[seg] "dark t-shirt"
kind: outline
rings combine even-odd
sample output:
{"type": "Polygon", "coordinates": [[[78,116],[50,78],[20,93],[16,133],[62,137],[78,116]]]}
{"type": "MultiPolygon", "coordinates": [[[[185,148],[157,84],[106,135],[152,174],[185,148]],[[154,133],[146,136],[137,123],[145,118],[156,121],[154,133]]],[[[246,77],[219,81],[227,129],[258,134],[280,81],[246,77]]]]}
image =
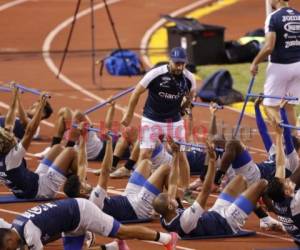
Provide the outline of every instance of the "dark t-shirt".
{"type": "Polygon", "coordinates": [[[149,71],[142,79],[139,84],[148,89],[148,96],[144,108],[143,116],[157,122],[175,122],[180,120],[181,118],[180,114],[181,104],[184,95],[190,91],[195,89],[195,79],[192,73],[185,69],[182,75],[176,76],[170,73],[168,65],[162,65],[164,66],[157,67],[149,71]]]}
{"type": "Polygon", "coordinates": [[[285,7],[287,8],[282,8],[272,13],[267,17],[265,25],[265,33],[272,32],[276,32],[276,40],[275,47],[270,57],[270,61],[274,63],[285,64],[295,63],[300,61],[300,13],[296,10],[289,7],[285,7]]]}

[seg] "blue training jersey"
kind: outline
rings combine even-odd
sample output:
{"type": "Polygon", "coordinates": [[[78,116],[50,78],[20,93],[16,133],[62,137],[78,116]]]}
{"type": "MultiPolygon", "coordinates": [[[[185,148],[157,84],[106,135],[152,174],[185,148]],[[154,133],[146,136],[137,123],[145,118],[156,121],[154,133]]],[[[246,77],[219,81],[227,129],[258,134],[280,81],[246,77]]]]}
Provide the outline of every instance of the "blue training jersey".
{"type": "Polygon", "coordinates": [[[37,195],[38,191],[39,184],[38,183],[39,179],[39,175],[29,170],[27,167],[25,159],[22,159],[22,160],[21,164],[17,167],[11,170],[7,171],[6,165],[5,161],[6,155],[0,155],[0,180],[13,192],[16,197],[21,198],[33,198],[37,195]]]}
{"type": "Polygon", "coordinates": [[[284,64],[288,64],[298,62],[300,61],[300,13],[296,10],[290,7],[286,7],[277,10],[269,15],[266,20],[265,27],[265,33],[272,32],[276,32],[276,40],[275,47],[270,57],[270,61],[273,63],[284,64]]]}
{"type": "Polygon", "coordinates": [[[42,204],[27,210],[25,213],[16,217],[12,224],[17,231],[24,243],[25,241],[24,232],[24,228],[27,222],[31,220],[34,225],[41,230],[41,239],[42,243],[45,243],[52,239],[60,236],[62,232],[68,232],[74,230],[78,227],[80,220],[80,213],[78,203],[75,199],[67,199],[63,200],[42,204]]]}
{"type": "Polygon", "coordinates": [[[194,229],[189,232],[185,232],[183,228],[181,218],[185,210],[183,209],[177,209],[177,217],[173,218],[171,222],[167,223],[162,217],[161,220],[161,224],[163,228],[170,232],[174,232],[178,233],[180,237],[204,236],[217,235],[232,235],[233,231],[232,230],[227,222],[221,215],[214,211],[205,211],[202,215],[198,220],[197,225],[194,229]]]}
{"type": "Polygon", "coordinates": [[[274,202],[275,213],[279,216],[278,217],[279,221],[282,222],[283,225],[288,234],[294,239],[297,244],[300,244],[300,212],[299,207],[300,207],[298,195],[300,194],[299,191],[295,194],[295,198],[290,197],[281,202],[274,202]]]}
{"type": "MultiPolygon", "coordinates": [[[[21,140],[23,137],[25,133],[25,129],[26,129],[22,123],[21,122],[19,118],[16,118],[13,131],[14,135],[19,139],[17,140],[21,140]]],[[[5,118],[4,116],[0,116],[0,126],[4,128],[5,124],[5,118]]]]}

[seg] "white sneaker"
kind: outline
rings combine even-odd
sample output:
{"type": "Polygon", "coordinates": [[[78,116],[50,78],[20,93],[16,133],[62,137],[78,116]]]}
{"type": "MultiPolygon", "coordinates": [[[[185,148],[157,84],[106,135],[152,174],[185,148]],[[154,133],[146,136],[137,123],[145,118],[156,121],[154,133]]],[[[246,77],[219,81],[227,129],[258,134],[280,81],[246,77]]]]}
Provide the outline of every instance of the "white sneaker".
{"type": "Polygon", "coordinates": [[[43,151],[39,153],[35,153],[34,156],[40,159],[43,159],[48,153],[51,149],[51,147],[46,147],[43,151]]]}
{"type": "Polygon", "coordinates": [[[284,231],[284,229],[282,223],[278,221],[270,216],[267,216],[267,217],[260,219],[260,228],[264,230],[271,231],[284,231]]]}
{"type": "MultiPolygon", "coordinates": [[[[99,169],[94,169],[90,168],[90,170],[88,167],[88,172],[90,172],[97,176],[100,176],[101,174],[102,169],[101,168],[99,169]]],[[[117,168],[110,168],[110,173],[113,173],[116,169],[117,168]]]]}
{"type": "Polygon", "coordinates": [[[124,167],[124,166],[122,167],[121,167],[116,170],[110,174],[110,177],[113,178],[120,178],[129,177],[131,175],[131,171],[124,167]]]}

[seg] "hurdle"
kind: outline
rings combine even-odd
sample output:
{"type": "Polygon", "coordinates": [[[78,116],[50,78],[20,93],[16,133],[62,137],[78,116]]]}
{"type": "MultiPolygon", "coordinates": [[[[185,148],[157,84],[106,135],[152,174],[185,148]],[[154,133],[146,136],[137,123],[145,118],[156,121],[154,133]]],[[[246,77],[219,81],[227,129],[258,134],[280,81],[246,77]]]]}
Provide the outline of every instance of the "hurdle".
{"type": "Polygon", "coordinates": [[[85,116],[86,115],[95,111],[96,110],[101,108],[105,106],[109,103],[127,94],[131,92],[135,89],[135,86],[131,86],[133,87],[129,87],[129,88],[122,91],[105,101],[94,106],[90,108],[85,111],[84,112],[85,116]]]}
{"type": "MultiPolygon", "coordinates": [[[[211,107],[211,105],[207,103],[199,102],[192,102],[192,105],[196,107],[209,107],[207,108],[211,107]]],[[[216,103],[216,108],[219,109],[223,109],[223,106],[221,106],[217,104],[216,103]]]]}
{"type": "MultiPolygon", "coordinates": [[[[84,128],[87,129],[89,131],[100,133],[101,131],[99,128],[89,127],[90,126],[84,128]]],[[[108,131],[108,135],[112,136],[113,137],[117,136],[120,137],[120,135],[118,134],[113,133],[112,131],[108,131]]],[[[78,124],[72,124],[72,127],[78,129],[79,125],[78,127],[78,124]]]]}
{"type": "Polygon", "coordinates": [[[297,97],[287,96],[280,97],[278,96],[267,95],[261,94],[256,94],[250,93],[246,95],[249,97],[254,97],[258,98],[256,97],[268,98],[273,99],[277,99],[281,100],[282,99],[292,101],[298,101],[298,98],[297,97]]]}
{"type": "Polygon", "coordinates": [[[242,118],[243,118],[246,107],[249,97],[248,93],[249,94],[250,94],[255,80],[255,76],[253,76],[250,81],[248,87],[246,97],[243,105],[242,110],[239,117],[236,128],[233,134],[233,135],[235,138],[238,133],[242,120],[242,118]]]}
{"type": "MultiPolygon", "coordinates": [[[[13,83],[15,87],[21,90],[21,91],[30,93],[34,95],[40,96],[41,95],[41,91],[37,90],[38,89],[29,88],[17,83],[13,83]]],[[[52,97],[48,94],[45,94],[46,97],[50,98],[52,97]]]]}

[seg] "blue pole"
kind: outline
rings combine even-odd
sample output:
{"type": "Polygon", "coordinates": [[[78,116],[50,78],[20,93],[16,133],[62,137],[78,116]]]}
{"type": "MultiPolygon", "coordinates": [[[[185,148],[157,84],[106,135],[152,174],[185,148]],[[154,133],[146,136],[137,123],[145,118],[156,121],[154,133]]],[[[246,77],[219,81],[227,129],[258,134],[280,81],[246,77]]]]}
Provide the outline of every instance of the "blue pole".
{"type": "Polygon", "coordinates": [[[285,96],[282,97],[269,95],[260,94],[256,94],[250,93],[248,94],[247,95],[247,96],[252,97],[259,97],[266,98],[277,99],[282,100],[280,99],[289,100],[293,100],[298,101],[298,98],[297,97],[285,96]]]}
{"type": "MultiPolygon", "coordinates": [[[[206,145],[200,144],[195,144],[183,142],[174,140],[175,143],[181,145],[189,147],[197,148],[202,149],[206,149],[206,145]]],[[[220,148],[216,148],[215,151],[224,152],[224,150],[220,148]]]]}
{"type": "MultiPolygon", "coordinates": [[[[192,105],[199,107],[210,107],[210,104],[201,102],[192,102],[192,105]]],[[[217,105],[216,104],[217,109],[223,109],[223,106],[217,105]]]]}
{"type": "MultiPolygon", "coordinates": [[[[101,130],[99,128],[87,127],[86,129],[89,131],[91,131],[99,133],[101,130]]],[[[111,136],[118,136],[116,134],[111,131],[108,131],[108,134],[111,136]]],[[[78,124],[72,124],[73,129],[74,128],[78,128],[78,124]]]]}
{"type": "Polygon", "coordinates": [[[293,129],[300,130],[300,127],[297,127],[292,125],[281,123],[280,122],[280,126],[283,127],[289,128],[293,129]]]}
{"type": "Polygon", "coordinates": [[[247,92],[243,107],[238,120],[236,128],[233,134],[234,138],[236,136],[239,130],[242,120],[242,119],[244,115],[245,109],[249,98],[249,94],[250,94],[255,80],[255,76],[253,76],[249,83],[247,92]]]}
{"type": "Polygon", "coordinates": [[[120,92],[114,96],[112,97],[108,100],[98,104],[90,108],[83,113],[86,115],[95,111],[96,110],[101,108],[105,106],[110,102],[115,100],[131,92],[135,89],[135,86],[134,86],[132,87],[131,87],[127,89],[120,92]]]}
{"type": "MultiPolygon", "coordinates": [[[[26,87],[20,84],[15,83],[15,87],[20,89],[21,91],[31,93],[35,95],[36,95],[40,96],[41,94],[42,93],[38,90],[26,87]]],[[[51,98],[51,96],[47,94],[46,96],[49,98],[51,98]]]]}

